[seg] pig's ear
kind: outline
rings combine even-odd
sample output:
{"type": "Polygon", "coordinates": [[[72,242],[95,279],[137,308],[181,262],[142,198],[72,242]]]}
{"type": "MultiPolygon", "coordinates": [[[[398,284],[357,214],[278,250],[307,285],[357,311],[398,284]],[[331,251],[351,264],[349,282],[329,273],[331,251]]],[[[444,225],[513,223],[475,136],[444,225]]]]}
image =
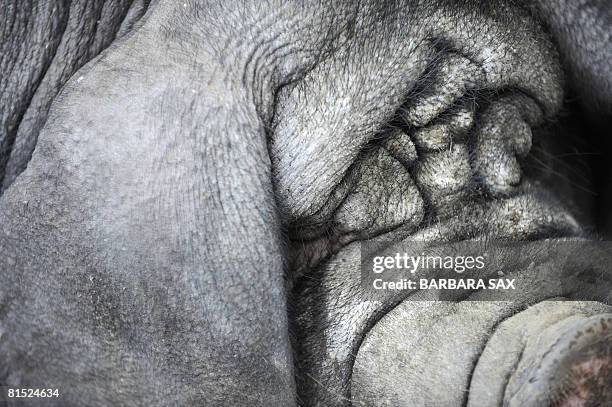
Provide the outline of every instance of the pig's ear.
{"type": "Polygon", "coordinates": [[[580,98],[585,109],[593,113],[612,115],[612,3],[608,0],[537,0],[538,13],[549,29],[556,42],[566,69],[568,84],[580,98]]]}

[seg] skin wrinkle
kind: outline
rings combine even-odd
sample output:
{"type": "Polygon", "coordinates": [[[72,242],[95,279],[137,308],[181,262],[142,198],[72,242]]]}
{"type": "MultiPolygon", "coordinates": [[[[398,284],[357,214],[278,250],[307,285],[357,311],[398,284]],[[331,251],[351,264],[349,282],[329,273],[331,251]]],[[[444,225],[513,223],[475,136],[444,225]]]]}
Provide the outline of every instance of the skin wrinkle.
{"type": "Polygon", "coordinates": [[[531,129],[528,124],[522,121],[519,110],[511,105],[504,106],[500,102],[492,104],[482,116],[480,126],[477,133],[476,162],[476,172],[488,189],[490,193],[499,195],[510,194],[520,182],[522,174],[518,159],[527,155],[531,147],[531,129]]]}
{"type": "MultiPolygon", "coordinates": [[[[489,345],[491,338],[498,334],[501,326],[509,319],[515,316],[520,312],[524,312],[527,306],[524,306],[524,308],[520,309],[516,312],[508,315],[498,320],[492,328],[490,333],[488,333],[480,353],[479,351],[477,355],[472,368],[468,376],[469,380],[467,388],[470,390],[465,393],[465,397],[462,403],[464,407],[470,407],[470,397],[472,397],[472,383],[477,383],[474,379],[474,374],[480,363],[481,357],[489,345]]],[[[524,345],[520,350],[516,361],[516,365],[509,371],[507,376],[508,380],[503,383],[502,395],[504,392],[510,378],[512,372],[516,371],[516,368],[524,351],[524,345]]],[[[487,402],[491,402],[491,398],[489,397],[487,402]]]]}
{"type": "MultiPolygon", "coordinates": [[[[416,196],[428,203],[429,214],[424,218],[431,220],[433,215],[439,220],[447,216],[451,216],[457,212],[457,206],[462,205],[465,198],[477,192],[477,187],[470,179],[474,171],[469,166],[478,168],[482,164],[488,165],[488,160],[492,159],[500,166],[496,156],[489,155],[480,159],[470,151],[466,154],[463,146],[460,142],[445,152],[428,153],[421,150],[421,160],[417,160],[415,165],[411,166],[410,171],[416,175],[416,187],[421,191],[416,196]],[[452,157],[464,157],[458,161],[452,157]],[[444,164],[440,164],[443,158],[444,164]]],[[[538,106],[522,95],[511,95],[500,96],[499,103],[503,115],[503,108],[510,109],[517,103],[522,114],[533,125],[537,125],[541,119],[538,106]],[[535,109],[535,113],[530,110],[535,109]]],[[[338,250],[338,245],[342,246],[358,238],[359,234],[355,238],[337,237],[337,231],[343,227],[335,223],[331,221],[319,221],[319,236],[322,232],[328,236],[322,238],[332,239],[336,242],[326,246],[332,253],[338,250]]],[[[370,204],[364,204],[371,214],[379,217],[396,204],[387,198],[372,198],[370,204]],[[384,201],[386,204],[379,207],[384,201]]],[[[494,148],[499,149],[498,144],[506,143],[510,146],[515,145],[519,155],[523,155],[528,151],[523,143],[517,143],[510,140],[506,141],[501,137],[496,137],[497,144],[492,144],[494,148]]],[[[324,250],[321,254],[314,253],[314,258],[305,260],[309,264],[317,264],[321,259],[325,259],[329,253],[324,250]]],[[[359,165],[353,165],[347,170],[352,178],[361,177],[359,173],[363,171],[359,165]]],[[[317,234],[316,228],[304,234],[304,222],[293,227],[295,231],[299,228],[301,236],[308,237],[313,233],[317,234]]],[[[342,202],[336,206],[340,208],[353,193],[349,189],[341,193],[342,202]]],[[[489,128],[498,133],[498,129],[506,127],[504,123],[493,121],[489,128]]],[[[334,207],[327,204],[323,213],[316,216],[324,216],[325,212],[332,213],[334,207]]],[[[413,229],[422,222],[418,222],[412,226],[405,224],[406,229],[413,229]]],[[[519,193],[520,189],[513,187],[512,194],[519,193]]],[[[370,237],[381,233],[379,231],[372,231],[370,237]]],[[[394,228],[390,224],[382,227],[389,229],[394,228]]],[[[357,163],[364,161],[361,156],[357,163]]],[[[367,145],[364,154],[368,154],[367,145]]],[[[329,200],[335,195],[330,195],[329,200]]],[[[315,225],[311,220],[310,225],[315,225]]],[[[407,142],[412,143],[408,138],[407,142]]],[[[367,236],[362,235],[362,239],[367,236]]]]}
{"type": "MultiPolygon", "coordinates": [[[[400,167],[396,169],[407,180],[399,182],[398,187],[384,187],[385,179],[381,178],[380,183],[369,179],[368,173],[383,176],[384,170],[377,170],[379,166],[388,168],[388,163],[393,163],[393,159],[389,160],[378,148],[372,151],[364,150],[364,156],[352,165],[348,175],[344,178],[343,183],[347,183],[346,179],[351,178],[350,184],[340,196],[344,197],[340,203],[333,219],[326,223],[308,225],[313,226],[319,240],[309,242],[316,250],[304,249],[292,255],[292,264],[301,269],[305,267],[313,268],[344,246],[356,240],[374,237],[391,230],[411,232],[421,227],[430,215],[425,213],[427,206],[422,203],[428,199],[426,195],[419,191],[419,185],[414,183],[404,169],[400,167]],[[351,219],[358,220],[360,216],[365,216],[376,220],[376,226],[364,227],[357,227],[353,226],[354,232],[345,230],[351,219]],[[389,218],[385,218],[386,214],[393,213],[397,205],[404,206],[405,217],[403,221],[401,216],[393,215],[389,218]],[[356,208],[348,209],[347,200],[351,196],[352,205],[362,209],[361,215],[355,213],[356,208]],[[404,183],[408,184],[416,193],[402,192],[404,183]],[[399,201],[395,204],[388,194],[399,194],[399,201]],[[368,196],[375,191],[381,191],[385,195],[373,196],[368,196]],[[416,204],[411,208],[406,203],[408,198],[416,204]],[[316,249],[322,239],[325,246],[321,249],[316,249]],[[362,190],[362,195],[355,195],[355,188],[362,190]],[[378,208],[382,202],[388,202],[382,209],[378,208]],[[372,159],[377,153],[379,157],[377,161],[372,159]],[[395,223],[385,219],[398,219],[395,223]],[[320,229],[324,230],[322,237],[320,229]]],[[[304,224],[299,225],[300,239],[309,237],[304,232],[304,224]]],[[[296,270],[292,275],[293,280],[298,278],[302,273],[296,270]]]]}
{"type": "MultiPolygon", "coordinates": [[[[295,147],[279,145],[273,157],[279,157],[277,166],[280,167],[275,171],[283,177],[277,180],[281,202],[287,199],[306,199],[306,197],[324,197],[328,195],[323,191],[310,191],[309,188],[316,188],[327,189],[327,184],[331,185],[337,182],[334,177],[325,174],[334,171],[336,174],[345,172],[335,170],[336,167],[340,168],[348,166],[359,149],[367,139],[354,143],[347,149],[332,143],[313,148],[319,140],[326,140],[327,136],[315,132],[326,127],[321,118],[323,114],[330,115],[332,121],[334,114],[342,114],[341,111],[330,109],[325,112],[318,112],[316,122],[320,129],[313,132],[318,136],[309,135],[308,127],[299,130],[303,133],[299,137],[296,135],[282,139],[289,141],[294,140],[299,141],[300,145],[308,145],[312,150],[303,152],[301,159],[311,159],[318,156],[331,154],[333,150],[336,164],[322,168],[317,167],[321,165],[316,162],[307,162],[303,165],[304,173],[300,173],[302,167],[292,168],[297,165],[295,159],[283,164],[283,160],[284,148],[288,151],[295,151],[299,149],[295,147]],[[315,184],[304,181],[315,174],[319,177],[319,182],[315,184]],[[302,186],[307,189],[302,191],[293,190],[296,188],[302,188],[302,186]],[[308,141],[304,141],[306,137],[308,141]],[[285,190],[290,191],[286,193],[285,190]]],[[[497,71],[498,67],[490,58],[483,66],[487,74],[489,82],[494,81],[505,80],[503,70],[497,71]]],[[[297,202],[290,201],[283,205],[293,209],[303,207],[306,212],[302,215],[297,213],[293,214],[288,214],[291,219],[301,216],[308,216],[312,212],[311,205],[320,205],[317,203],[304,204],[297,202]]],[[[298,129],[301,124],[308,126],[313,120],[303,120],[293,115],[288,125],[298,129]]],[[[552,105],[558,105],[559,101],[559,95],[553,96],[548,94],[545,98],[551,97],[552,105]]],[[[306,109],[288,104],[287,108],[292,112],[296,111],[301,112],[306,109]]],[[[333,89],[336,95],[339,90],[334,86],[330,86],[321,90],[324,92],[333,89]]],[[[300,100],[309,100],[314,96],[295,96],[300,100]]],[[[466,49],[474,55],[476,52],[471,45],[466,45],[466,49]]],[[[407,57],[411,60],[420,59],[417,55],[410,55],[410,50],[407,57]]],[[[379,118],[370,114],[364,117],[372,118],[376,122],[379,118]]],[[[398,55],[398,52],[406,47],[405,46],[394,50],[394,55],[398,55]]],[[[278,111],[281,117],[278,122],[282,124],[282,108],[278,111]]],[[[550,74],[547,68],[543,68],[543,75],[550,74]]],[[[375,131],[371,131],[364,136],[372,137],[375,131]]],[[[277,126],[279,132],[287,131],[284,128],[277,126]]],[[[342,131],[344,133],[352,133],[350,128],[342,131]]],[[[335,137],[336,140],[342,140],[345,135],[335,137]]],[[[476,55],[471,58],[480,59],[482,65],[482,58],[476,55]]],[[[396,90],[386,90],[387,95],[396,90]]],[[[313,118],[313,114],[304,113],[309,117],[313,118]]],[[[359,75],[361,71],[357,70],[354,74],[359,75]]],[[[473,38],[470,38],[470,44],[474,43],[473,38]]],[[[358,134],[351,135],[354,136],[364,137],[358,134]]],[[[345,86],[341,81],[338,85],[345,86]]],[[[550,51],[543,52],[545,56],[550,51]]],[[[389,102],[385,105],[394,105],[389,102]]],[[[375,65],[372,69],[377,69],[375,65]]],[[[552,79],[552,84],[556,81],[552,79]]],[[[295,131],[289,127],[290,131],[295,131]]],[[[559,73],[553,73],[554,76],[559,73]]],[[[461,44],[460,40],[457,44],[461,44]]],[[[401,96],[398,101],[403,98],[401,96]]],[[[300,209],[301,213],[304,210],[300,209]]],[[[546,109],[550,112],[552,110],[546,109]]]]}
{"type": "Polygon", "coordinates": [[[121,24],[117,33],[117,38],[120,38],[132,31],[143,16],[147,10],[151,1],[149,0],[134,0],[131,4],[124,19],[121,24]]]}
{"type": "MultiPolygon", "coordinates": [[[[317,217],[324,216],[325,212],[322,211],[324,210],[323,209],[319,211],[319,213],[324,212],[322,213],[324,214],[318,214],[317,217]]],[[[330,204],[326,205],[327,208],[326,211],[332,210],[334,208],[328,205],[330,204]]],[[[330,195],[329,199],[328,197],[328,202],[332,199],[333,195],[330,195]]],[[[341,196],[345,197],[346,192],[340,195],[341,196]]],[[[408,138],[405,142],[411,142],[408,138]]],[[[349,168],[348,173],[351,174],[351,169],[350,170],[349,168]]],[[[301,223],[301,227],[302,226],[305,224],[301,223]]],[[[360,158],[359,162],[361,160],[360,158]]],[[[353,172],[355,171],[353,170],[352,170],[353,172]]],[[[345,199],[343,198],[342,198],[343,200],[345,199]]],[[[338,206],[340,206],[339,204],[338,206]]],[[[401,146],[400,147],[401,149],[401,146]]]]}
{"type": "Polygon", "coordinates": [[[452,51],[440,49],[440,52],[450,52],[449,58],[443,59],[441,57],[437,64],[439,66],[434,71],[438,80],[433,79],[430,85],[424,87],[420,94],[413,95],[417,102],[403,112],[405,120],[414,127],[422,127],[432,120],[432,118],[439,116],[454,100],[464,95],[466,91],[486,81],[486,73],[483,68],[474,63],[467,58],[453,54],[452,51]],[[427,95],[423,94],[427,91],[427,95]]]}
{"type": "Polygon", "coordinates": [[[5,166],[15,137],[15,133],[28,102],[41,82],[56,50],[67,23],[64,2],[59,2],[55,5],[48,2],[47,9],[39,8],[34,16],[22,17],[32,8],[20,8],[13,4],[8,4],[1,9],[6,13],[3,19],[6,23],[2,32],[2,62],[1,66],[3,74],[0,80],[3,110],[1,115],[2,121],[0,137],[0,179],[4,178],[5,166]],[[34,47],[16,47],[19,43],[24,44],[36,43],[45,44],[39,50],[34,47]],[[32,28],[43,25],[44,30],[35,30],[32,28]],[[20,73],[16,67],[24,67],[20,73]],[[40,24],[46,20],[47,24],[40,24]]]}
{"type": "MultiPolygon", "coordinates": [[[[392,340],[393,336],[390,332],[387,334],[385,334],[385,337],[389,338],[389,343],[393,343],[394,339],[393,338],[392,340]]],[[[385,322],[380,323],[380,322],[376,325],[377,329],[376,327],[377,330],[380,325],[380,329],[382,329],[386,326],[385,322]]],[[[369,345],[367,342],[364,346],[364,351],[366,351],[369,345]]],[[[452,315],[457,315],[458,311],[459,310],[454,310],[452,315]]],[[[431,327],[431,331],[435,332],[436,331],[438,330],[433,327],[431,327]]],[[[440,322],[440,328],[442,328],[445,324],[442,322],[440,322]]],[[[466,377],[469,378],[470,376],[469,371],[466,377]]],[[[508,317],[506,316],[501,316],[501,319],[508,317]]],[[[465,394],[466,399],[468,394],[466,391],[465,394]]],[[[462,404],[463,405],[465,405],[465,398],[462,404]]],[[[369,338],[369,334],[366,340],[366,342],[369,338]]],[[[432,402],[436,399],[432,399],[431,402],[432,402]]],[[[389,317],[385,316],[385,321],[387,317],[388,318],[389,317]]],[[[387,315],[390,315],[390,313],[387,313],[387,315]]],[[[391,314],[393,312],[395,311],[391,311],[391,314]]],[[[485,341],[487,340],[483,338],[485,341]]],[[[354,369],[358,369],[357,367],[354,369]]]]}
{"type": "MultiPolygon", "coordinates": [[[[92,59],[108,46],[116,38],[116,34],[128,11],[131,1],[127,0],[113,1],[109,6],[108,1],[80,2],[73,2],[64,12],[63,18],[65,23],[63,32],[53,35],[59,41],[54,53],[48,60],[44,74],[31,97],[15,132],[10,157],[7,162],[0,192],[8,187],[25,167],[35,146],[38,134],[44,125],[47,114],[52,101],[68,78],[87,62],[92,59]]],[[[58,6],[52,1],[53,10],[58,6]]],[[[24,7],[18,5],[12,7],[24,7]]]]}
{"type": "MultiPolygon", "coordinates": [[[[510,388],[506,397],[509,401],[509,405],[540,405],[544,402],[556,403],[574,389],[568,386],[564,381],[563,373],[568,373],[572,366],[572,359],[580,359],[580,354],[575,348],[573,353],[564,350],[573,348],[595,347],[606,356],[610,350],[610,333],[606,331],[605,324],[599,325],[599,321],[612,321],[609,305],[594,316],[593,312],[580,310],[540,330],[539,336],[533,337],[527,342],[526,351],[530,357],[520,361],[523,366],[526,360],[532,361],[525,369],[523,374],[530,379],[520,382],[514,376],[509,384],[510,388]],[[550,387],[549,391],[543,392],[530,389],[539,381],[544,381],[543,386],[550,387]],[[536,347],[542,342],[547,342],[544,353],[536,347]],[[548,375],[553,375],[557,380],[545,380],[548,375]]],[[[602,388],[597,396],[602,398],[595,402],[607,403],[610,399],[609,389],[602,388]]],[[[589,403],[595,400],[584,400],[589,403]]],[[[606,376],[600,378],[606,381],[606,376]]]]}

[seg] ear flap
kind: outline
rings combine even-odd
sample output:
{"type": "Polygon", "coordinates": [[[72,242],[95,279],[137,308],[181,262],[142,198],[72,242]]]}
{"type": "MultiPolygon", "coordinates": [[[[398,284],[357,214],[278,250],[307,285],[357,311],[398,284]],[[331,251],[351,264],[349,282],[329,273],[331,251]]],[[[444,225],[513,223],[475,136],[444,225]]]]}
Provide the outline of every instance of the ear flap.
{"type": "Polygon", "coordinates": [[[580,98],[585,110],[594,113],[607,115],[612,113],[612,3],[608,0],[538,0],[539,13],[541,18],[549,27],[551,33],[556,41],[568,74],[568,83],[580,98]]]}

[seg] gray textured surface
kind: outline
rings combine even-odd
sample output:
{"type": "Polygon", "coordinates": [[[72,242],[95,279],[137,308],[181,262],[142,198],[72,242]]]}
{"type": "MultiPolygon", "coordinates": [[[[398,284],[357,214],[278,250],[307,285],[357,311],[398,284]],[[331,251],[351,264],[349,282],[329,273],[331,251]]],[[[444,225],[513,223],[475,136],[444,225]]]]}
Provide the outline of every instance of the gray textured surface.
{"type": "MultiPolygon", "coordinates": [[[[400,1],[388,3],[248,1],[239,6],[231,2],[156,1],[132,31],[130,19],[140,17],[143,3],[108,8],[97,2],[76,2],[54,13],[40,4],[31,29],[16,27],[21,36],[1,44],[11,49],[1,67],[10,71],[23,60],[24,70],[2,82],[2,167],[6,162],[5,186],[22,170],[36,141],[30,164],[0,198],[0,385],[60,387],[63,395],[56,405],[344,406],[354,397],[385,405],[381,390],[406,377],[393,405],[422,405],[424,400],[477,402],[487,387],[499,401],[499,382],[487,373],[487,356],[475,371],[474,398],[465,386],[467,366],[477,353],[455,354],[447,333],[459,333],[456,339],[486,341],[494,317],[506,316],[503,306],[446,304],[435,310],[406,301],[387,316],[408,321],[391,332],[379,318],[402,300],[389,297],[381,304],[364,297],[359,286],[359,241],[377,235],[433,241],[471,238],[528,240],[557,235],[586,236],[588,212],[574,197],[574,185],[554,185],[555,165],[522,166],[537,154],[567,139],[564,126],[554,127],[566,89],[563,58],[581,58],[571,35],[548,34],[534,10],[513,2],[400,1]],[[423,380],[370,352],[372,346],[391,352],[419,331],[428,334],[411,349],[423,380]],[[444,364],[448,382],[425,381],[444,364]],[[411,398],[416,389],[428,388],[424,399],[411,398]],[[116,36],[128,32],[82,68],[116,36]],[[89,13],[100,16],[98,31],[89,13]],[[38,44],[14,48],[18,41],[38,44]],[[367,376],[376,367],[376,380],[367,376]]],[[[610,312],[602,303],[550,306],[550,316],[610,312]]],[[[577,277],[544,257],[538,265],[543,275],[570,282],[577,277]]],[[[610,294],[609,270],[592,269],[586,256],[584,277],[599,283],[598,290],[610,294]]],[[[591,324],[580,319],[575,325],[548,325],[544,344],[591,324]]],[[[516,321],[526,317],[527,332],[541,326],[529,310],[507,321],[509,337],[517,337],[516,321]]],[[[536,284],[532,296],[519,299],[517,307],[545,299],[536,284]]],[[[534,360],[549,361],[535,344],[524,342],[534,360]]],[[[527,403],[518,378],[507,390],[527,403]]],[[[573,354],[560,347],[563,361],[573,354]]],[[[550,295],[566,296],[566,286],[550,295]]]]}

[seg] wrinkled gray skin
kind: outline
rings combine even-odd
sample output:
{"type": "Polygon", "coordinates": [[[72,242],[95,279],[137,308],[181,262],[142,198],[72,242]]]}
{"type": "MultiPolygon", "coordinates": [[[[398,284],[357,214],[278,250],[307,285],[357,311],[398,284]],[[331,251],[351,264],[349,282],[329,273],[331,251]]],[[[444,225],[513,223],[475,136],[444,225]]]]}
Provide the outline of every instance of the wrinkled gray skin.
{"type": "MultiPolygon", "coordinates": [[[[60,388],[59,405],[345,406],[583,405],[612,402],[612,316],[609,253],[584,251],[571,266],[559,264],[555,256],[528,252],[533,265],[519,265],[512,271],[534,277],[531,289],[506,302],[437,302],[426,292],[372,302],[359,289],[359,241],[376,236],[432,242],[470,238],[528,240],[546,238],[585,239],[589,219],[573,186],[554,183],[554,162],[528,166],[530,156],[542,160],[571,135],[555,124],[567,88],[563,70],[588,83],[575,89],[586,105],[592,96],[603,110],[611,98],[610,49],[609,9],[603,20],[589,11],[606,3],[587,3],[568,20],[567,3],[551,14],[549,3],[412,1],[396,2],[208,2],[159,0],[151,4],[120,4],[108,18],[108,30],[96,43],[97,31],[67,28],[65,17],[47,26],[56,49],[66,48],[51,59],[42,48],[3,36],[3,47],[19,49],[3,59],[2,98],[3,192],[0,205],[0,386],[60,388]],[[80,48],[69,40],[87,39],[100,46],[80,48]],[[55,71],[64,62],[67,72],[55,71]]],[[[53,21],[55,11],[28,22],[53,21]]]]}

